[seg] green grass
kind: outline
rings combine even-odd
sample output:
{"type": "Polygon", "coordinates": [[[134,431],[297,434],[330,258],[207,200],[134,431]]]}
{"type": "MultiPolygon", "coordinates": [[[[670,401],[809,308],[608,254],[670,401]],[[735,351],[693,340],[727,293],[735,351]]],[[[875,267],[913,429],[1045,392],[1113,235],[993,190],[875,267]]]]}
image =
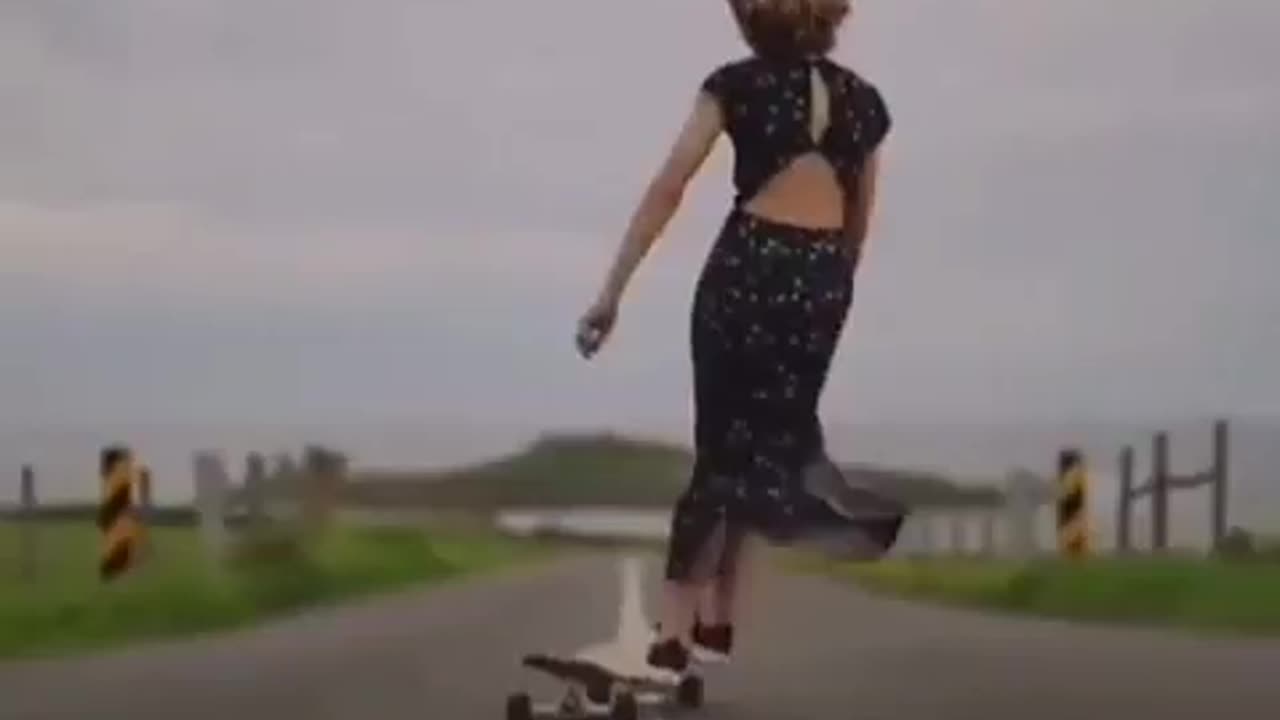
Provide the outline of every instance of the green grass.
{"type": "Polygon", "coordinates": [[[833,563],[807,558],[792,561],[794,567],[852,580],[871,590],[951,604],[1069,619],[1261,634],[1280,634],[1280,564],[1189,558],[1101,558],[1078,562],[1045,559],[1026,563],[952,559],[924,560],[893,560],[864,564],[833,563]]]}
{"type": "Polygon", "coordinates": [[[427,583],[436,583],[547,556],[547,546],[524,543],[473,530],[362,529],[340,528],[310,543],[282,531],[258,533],[238,548],[227,562],[218,567],[206,562],[191,528],[155,528],[150,536],[155,550],[149,562],[117,583],[103,584],[96,579],[99,534],[86,524],[62,523],[39,526],[40,574],[34,581],[20,580],[15,571],[16,527],[0,523],[0,658],[59,654],[107,647],[130,642],[230,629],[311,606],[427,583]]]}

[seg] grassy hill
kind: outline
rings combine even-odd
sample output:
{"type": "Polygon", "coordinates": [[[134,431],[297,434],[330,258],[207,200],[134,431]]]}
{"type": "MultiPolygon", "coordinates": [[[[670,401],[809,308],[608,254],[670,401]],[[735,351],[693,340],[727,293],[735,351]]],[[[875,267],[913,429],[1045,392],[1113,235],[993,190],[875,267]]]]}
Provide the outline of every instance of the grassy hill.
{"type": "MultiPolygon", "coordinates": [[[[603,505],[640,507],[669,506],[687,483],[693,455],[683,447],[604,434],[546,436],[518,453],[475,466],[431,473],[383,471],[356,472],[344,490],[346,503],[368,507],[423,506],[444,509],[487,509],[499,507],[603,505]]],[[[879,489],[914,506],[979,506],[1000,501],[1000,490],[989,486],[961,485],[936,474],[850,464],[844,468],[853,479],[879,489]]]]}

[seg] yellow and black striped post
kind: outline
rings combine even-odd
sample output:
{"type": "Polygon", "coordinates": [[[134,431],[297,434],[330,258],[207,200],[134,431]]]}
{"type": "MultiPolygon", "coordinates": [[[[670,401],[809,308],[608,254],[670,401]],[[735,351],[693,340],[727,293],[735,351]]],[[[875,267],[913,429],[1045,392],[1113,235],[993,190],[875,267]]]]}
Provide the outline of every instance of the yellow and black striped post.
{"type": "Polygon", "coordinates": [[[1068,449],[1059,453],[1058,472],[1057,529],[1059,553],[1065,557],[1080,558],[1089,554],[1088,497],[1088,478],[1082,455],[1078,450],[1068,449]]]}
{"type": "Polygon", "coordinates": [[[103,543],[99,566],[100,578],[104,581],[114,580],[133,565],[138,555],[138,526],[134,511],[134,492],[137,472],[130,449],[120,446],[105,448],[101,453],[100,466],[103,494],[98,516],[98,525],[103,534],[103,543]]]}

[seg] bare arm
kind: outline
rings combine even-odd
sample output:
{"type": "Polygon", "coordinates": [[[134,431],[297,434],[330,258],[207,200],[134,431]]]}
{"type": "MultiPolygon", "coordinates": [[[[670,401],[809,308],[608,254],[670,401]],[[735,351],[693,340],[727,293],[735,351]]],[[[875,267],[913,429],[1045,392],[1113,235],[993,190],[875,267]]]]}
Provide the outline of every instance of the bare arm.
{"type": "Polygon", "coordinates": [[[880,152],[878,148],[865,161],[848,199],[848,205],[846,209],[845,236],[850,251],[856,258],[864,251],[872,216],[876,203],[880,152]]]}
{"type": "Polygon", "coordinates": [[[631,218],[597,302],[615,306],[620,300],[633,274],[679,207],[688,183],[701,167],[723,128],[723,121],[717,101],[701,92],[658,173],[652,178],[631,218]]]}

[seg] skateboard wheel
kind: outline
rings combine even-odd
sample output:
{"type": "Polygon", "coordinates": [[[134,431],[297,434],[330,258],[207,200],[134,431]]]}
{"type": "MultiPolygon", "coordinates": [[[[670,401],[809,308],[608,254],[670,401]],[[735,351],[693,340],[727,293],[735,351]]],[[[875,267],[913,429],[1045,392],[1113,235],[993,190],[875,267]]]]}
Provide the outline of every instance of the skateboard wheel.
{"type": "Polygon", "coordinates": [[[704,697],[704,684],[701,677],[693,676],[683,678],[677,688],[677,702],[684,707],[696,709],[702,706],[704,697]]]}
{"type": "Polygon", "coordinates": [[[530,696],[525,693],[514,693],[507,698],[505,720],[534,720],[533,704],[530,696]]]}
{"type": "Polygon", "coordinates": [[[559,704],[559,711],[564,715],[575,717],[581,715],[585,706],[581,692],[576,688],[570,687],[559,704]]]}
{"type": "Polygon", "coordinates": [[[621,693],[615,698],[610,715],[610,720],[639,720],[639,709],[637,701],[634,695],[630,693],[621,693]]]}
{"type": "Polygon", "coordinates": [[[589,701],[596,704],[601,705],[608,704],[612,688],[608,682],[594,682],[586,687],[586,696],[589,701]]]}

